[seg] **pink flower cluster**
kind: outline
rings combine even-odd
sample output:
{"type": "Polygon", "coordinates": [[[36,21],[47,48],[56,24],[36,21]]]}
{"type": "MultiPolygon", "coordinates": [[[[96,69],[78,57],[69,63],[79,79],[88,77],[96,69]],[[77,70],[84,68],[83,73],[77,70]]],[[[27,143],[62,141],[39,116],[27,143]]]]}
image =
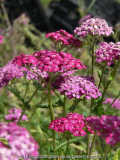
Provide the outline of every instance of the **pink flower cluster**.
{"type": "Polygon", "coordinates": [[[82,23],[81,27],[79,27],[75,28],[74,33],[82,37],[84,37],[89,34],[92,36],[98,35],[101,36],[109,36],[112,32],[113,34],[112,27],[108,27],[108,26],[107,22],[103,19],[102,20],[97,18],[96,19],[92,18],[89,19],[82,23]]]}
{"type": "Polygon", "coordinates": [[[53,129],[58,132],[63,132],[68,131],[72,133],[73,133],[74,136],[78,136],[77,137],[86,135],[86,132],[84,130],[85,127],[88,127],[88,130],[92,133],[93,133],[92,129],[87,125],[86,124],[84,121],[84,116],[80,114],[74,113],[68,113],[66,117],[58,118],[52,121],[49,125],[49,129],[53,129]]]}
{"type": "Polygon", "coordinates": [[[110,145],[115,145],[116,143],[120,143],[120,118],[119,116],[109,115],[102,115],[101,117],[93,116],[88,117],[85,119],[85,123],[86,121],[90,126],[93,129],[97,132],[98,132],[102,135],[101,136],[105,138],[107,144],[110,145]]]}
{"type": "MultiPolygon", "coordinates": [[[[17,122],[19,119],[22,113],[22,110],[17,108],[11,108],[9,111],[10,114],[6,115],[5,118],[6,119],[17,122]]],[[[28,121],[27,116],[24,114],[22,117],[21,121],[28,121]]]]}
{"type": "Polygon", "coordinates": [[[65,45],[71,45],[71,47],[80,47],[82,43],[78,38],[73,37],[73,35],[69,33],[64,30],[60,29],[60,31],[53,32],[47,33],[45,37],[47,37],[53,41],[55,43],[59,43],[60,41],[63,45],[67,46],[65,45]]]}
{"type": "Polygon", "coordinates": [[[38,68],[38,66],[34,65],[30,67],[30,68],[32,71],[28,70],[25,73],[26,74],[26,77],[28,79],[31,80],[31,79],[34,79],[40,81],[41,80],[40,78],[38,75],[42,76],[43,78],[48,77],[48,73],[46,71],[44,71],[43,72],[38,68]],[[33,73],[32,71],[34,71],[33,73]],[[37,73],[37,74],[34,74],[37,73]],[[34,72],[36,72],[34,73],[34,72]]]}
{"type": "Polygon", "coordinates": [[[3,38],[0,34],[0,43],[3,43],[3,38]]]}
{"type": "Polygon", "coordinates": [[[22,127],[17,125],[16,123],[12,122],[7,124],[5,123],[0,123],[0,138],[5,138],[7,140],[8,144],[8,146],[3,144],[4,143],[0,142],[0,160],[19,160],[19,157],[23,155],[36,156],[40,153],[38,151],[39,147],[38,145],[33,138],[26,129],[22,127]]]}
{"type": "Polygon", "coordinates": [[[112,107],[113,108],[120,109],[120,99],[116,99],[114,103],[113,104],[111,103],[115,100],[111,98],[107,98],[103,103],[104,104],[110,104],[111,105],[112,104],[111,108],[112,107]]]}
{"type": "Polygon", "coordinates": [[[56,89],[57,87],[59,92],[60,90],[60,94],[62,94],[63,96],[63,94],[67,95],[68,99],[71,99],[75,97],[78,99],[82,96],[85,95],[85,98],[90,99],[91,97],[96,98],[99,96],[101,96],[101,93],[100,93],[98,88],[97,87],[94,83],[94,78],[89,76],[72,76],[72,75],[68,77],[67,76],[63,77],[60,77],[60,79],[57,79],[54,85],[54,82],[53,85],[56,89]]]}
{"type": "Polygon", "coordinates": [[[20,66],[25,66],[30,65],[28,66],[33,65],[37,65],[38,63],[37,59],[32,55],[27,55],[21,54],[21,55],[14,58],[13,61],[14,64],[18,64],[20,66]]]}
{"type": "Polygon", "coordinates": [[[89,19],[93,16],[90,14],[85,15],[83,18],[81,18],[78,23],[79,24],[81,24],[88,19],[89,19]]]}
{"type": "Polygon", "coordinates": [[[12,61],[8,61],[10,62],[6,64],[6,66],[0,68],[0,88],[4,87],[3,86],[8,84],[10,80],[12,80],[14,78],[19,78],[24,76],[24,71],[26,71],[26,68],[24,68],[18,65],[14,64],[12,64],[12,61]]]}
{"type": "Polygon", "coordinates": [[[38,65],[38,67],[41,71],[42,73],[43,71],[50,72],[55,72],[63,70],[66,71],[72,69],[82,69],[87,67],[85,66],[81,63],[79,59],[74,59],[74,58],[71,54],[62,52],[58,53],[54,51],[43,50],[41,51],[36,52],[32,55],[25,55],[21,54],[21,55],[14,58],[13,63],[16,63],[21,66],[29,65],[33,64],[31,65],[38,65]]]}
{"type": "Polygon", "coordinates": [[[96,59],[97,62],[102,62],[106,61],[108,65],[110,65],[114,63],[114,61],[112,60],[116,59],[116,60],[120,59],[120,42],[115,43],[111,42],[110,43],[104,42],[102,42],[97,45],[99,45],[99,49],[96,49],[95,54],[97,58],[96,59]]]}

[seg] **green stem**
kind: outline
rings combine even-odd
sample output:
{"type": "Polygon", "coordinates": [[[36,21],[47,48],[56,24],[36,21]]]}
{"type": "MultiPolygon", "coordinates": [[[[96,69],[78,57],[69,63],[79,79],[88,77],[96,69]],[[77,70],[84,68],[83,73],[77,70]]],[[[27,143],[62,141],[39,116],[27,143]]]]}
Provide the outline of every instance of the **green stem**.
{"type": "Polygon", "coordinates": [[[103,160],[103,153],[102,149],[98,135],[96,133],[96,136],[99,147],[102,158],[103,160]]]}
{"type": "Polygon", "coordinates": [[[61,102],[62,102],[62,101],[60,97],[57,92],[53,89],[52,88],[53,92],[54,92],[61,102]]]}
{"type": "Polygon", "coordinates": [[[28,89],[28,88],[30,81],[30,79],[27,83],[26,90],[24,95],[24,99],[25,99],[28,89]]]}
{"type": "Polygon", "coordinates": [[[106,111],[105,114],[106,114],[113,104],[120,95],[120,92],[115,99],[113,101],[106,111]]]}
{"type": "Polygon", "coordinates": [[[19,125],[20,122],[26,110],[25,106],[24,109],[17,123],[19,125]]]}
{"type": "MultiPolygon", "coordinates": [[[[25,106],[24,109],[17,123],[18,124],[19,124],[26,110],[25,106]]],[[[36,93],[38,89],[37,88],[30,98],[28,102],[29,104],[30,102],[36,93]]]]}
{"type": "Polygon", "coordinates": [[[31,116],[27,124],[26,129],[27,129],[29,125],[34,114],[37,108],[37,104],[36,107],[35,107],[31,116]]]}
{"type": "Polygon", "coordinates": [[[28,102],[30,103],[30,102],[33,98],[37,92],[39,90],[37,89],[36,89],[30,98],[28,102]]]}
{"type": "Polygon", "coordinates": [[[67,155],[69,144],[71,136],[71,133],[68,138],[67,146],[66,147],[65,154],[64,154],[65,156],[65,160],[67,159],[66,155],[67,155]]]}
{"type": "Polygon", "coordinates": [[[102,73],[100,79],[99,86],[98,84],[98,89],[99,89],[101,84],[104,73],[105,68],[107,64],[107,62],[104,67],[102,69],[102,73]]]}
{"type": "MultiPolygon", "coordinates": [[[[111,80],[109,80],[105,88],[104,89],[102,96],[101,103],[103,106],[103,101],[105,93],[109,86],[111,82],[111,80]]],[[[117,63],[117,65],[115,67],[113,72],[115,73],[120,63],[120,59],[117,63]]]]}
{"type": "Polygon", "coordinates": [[[89,155],[91,155],[94,147],[96,136],[95,134],[92,141],[92,145],[91,146],[89,155]]]}
{"type": "MultiPolygon", "coordinates": [[[[53,109],[52,105],[51,96],[51,72],[49,75],[49,83],[47,87],[48,91],[48,98],[50,109],[51,120],[52,122],[55,118],[53,109]]],[[[52,130],[53,138],[53,149],[55,153],[55,130],[52,130]]]]}
{"type": "Polygon", "coordinates": [[[92,46],[92,75],[93,77],[94,69],[94,54],[93,56],[94,52],[94,46],[96,41],[95,40],[92,46]]]}
{"type": "Polygon", "coordinates": [[[66,99],[65,95],[64,93],[64,97],[63,110],[63,116],[66,117],[66,113],[65,106],[66,101],[67,97],[66,99]]]}
{"type": "Polygon", "coordinates": [[[103,159],[104,160],[106,160],[109,148],[109,145],[106,144],[105,153],[103,159]]]}
{"type": "Polygon", "coordinates": [[[89,146],[90,138],[90,134],[88,132],[87,137],[87,150],[86,155],[89,155],[89,146]]]}

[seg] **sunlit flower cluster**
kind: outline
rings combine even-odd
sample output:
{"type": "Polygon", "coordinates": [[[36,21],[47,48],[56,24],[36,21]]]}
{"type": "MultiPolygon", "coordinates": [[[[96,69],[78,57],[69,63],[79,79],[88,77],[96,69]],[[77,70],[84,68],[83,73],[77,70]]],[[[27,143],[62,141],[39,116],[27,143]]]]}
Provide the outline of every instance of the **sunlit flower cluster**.
{"type": "Polygon", "coordinates": [[[113,64],[115,59],[118,60],[120,57],[120,42],[115,43],[111,42],[110,43],[104,42],[102,42],[98,44],[99,46],[98,50],[97,48],[95,52],[96,57],[96,61],[99,62],[107,62],[108,66],[109,65],[113,64]]]}
{"type": "Polygon", "coordinates": [[[93,36],[97,35],[102,36],[109,36],[112,32],[113,34],[112,27],[108,27],[108,26],[107,22],[103,19],[102,20],[97,18],[95,19],[96,18],[91,18],[89,19],[82,23],[83,24],[79,27],[75,28],[74,33],[82,37],[84,37],[89,34],[93,36]]]}

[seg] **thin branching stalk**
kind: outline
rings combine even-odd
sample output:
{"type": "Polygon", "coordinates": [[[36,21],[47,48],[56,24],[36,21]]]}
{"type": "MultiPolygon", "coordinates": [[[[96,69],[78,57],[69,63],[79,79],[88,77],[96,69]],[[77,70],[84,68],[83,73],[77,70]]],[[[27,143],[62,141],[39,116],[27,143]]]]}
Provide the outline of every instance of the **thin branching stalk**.
{"type": "Polygon", "coordinates": [[[116,97],[108,108],[105,113],[106,114],[113,104],[120,95],[120,91],[119,93],[116,97]]]}

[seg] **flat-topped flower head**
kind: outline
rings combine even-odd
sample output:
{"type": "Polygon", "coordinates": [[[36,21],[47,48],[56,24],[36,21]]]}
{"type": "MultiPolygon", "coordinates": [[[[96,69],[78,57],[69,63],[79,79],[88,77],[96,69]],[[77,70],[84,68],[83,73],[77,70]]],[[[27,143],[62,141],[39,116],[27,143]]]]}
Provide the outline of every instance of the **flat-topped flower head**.
{"type": "Polygon", "coordinates": [[[17,78],[17,79],[24,76],[24,71],[28,70],[27,69],[16,64],[13,64],[12,61],[13,60],[9,61],[6,65],[6,66],[0,68],[0,88],[4,87],[3,86],[8,84],[10,80],[14,79],[12,78],[17,78]]]}
{"type": "Polygon", "coordinates": [[[112,104],[111,108],[112,107],[113,108],[120,109],[120,99],[116,99],[114,103],[113,104],[111,103],[115,100],[112,98],[106,98],[106,99],[103,103],[103,104],[107,104],[111,105],[112,104]]]}
{"type": "Polygon", "coordinates": [[[104,42],[102,42],[98,44],[99,46],[98,50],[97,48],[94,55],[96,55],[96,61],[99,62],[107,62],[107,65],[110,65],[114,63],[114,60],[116,60],[120,59],[120,42],[115,43],[111,42],[110,43],[104,42]]]}
{"type": "Polygon", "coordinates": [[[64,30],[60,29],[60,31],[51,32],[46,34],[45,36],[47,37],[55,43],[60,43],[65,46],[71,45],[69,46],[73,47],[80,47],[82,43],[78,38],[73,37],[73,35],[69,33],[64,30]]]}
{"type": "MultiPolygon", "coordinates": [[[[14,122],[17,122],[19,119],[22,113],[22,110],[17,108],[12,108],[9,110],[7,111],[11,114],[6,115],[5,118],[5,119],[10,120],[14,122]]],[[[22,117],[21,121],[28,121],[27,116],[24,114],[22,117]]]]}
{"type": "Polygon", "coordinates": [[[30,155],[32,156],[36,156],[40,153],[38,151],[39,147],[37,143],[26,129],[22,127],[17,125],[16,123],[12,122],[7,124],[5,123],[0,123],[0,138],[5,138],[7,141],[7,145],[4,145],[1,141],[0,144],[0,160],[19,160],[20,155],[21,156],[25,156],[25,155],[30,157],[30,155]]]}
{"type": "Polygon", "coordinates": [[[53,86],[58,89],[59,92],[60,90],[60,94],[64,95],[65,94],[68,98],[69,99],[75,98],[79,99],[81,96],[85,95],[85,98],[90,99],[91,97],[96,98],[98,98],[98,96],[101,96],[101,93],[100,93],[98,88],[97,87],[94,83],[94,78],[89,76],[72,76],[72,75],[68,77],[66,76],[62,78],[61,76],[60,80],[60,82],[58,78],[54,85],[53,86]]]}
{"type": "Polygon", "coordinates": [[[102,115],[101,117],[93,116],[87,117],[85,120],[85,122],[87,122],[91,128],[97,132],[99,132],[101,136],[105,138],[107,144],[110,145],[115,145],[116,143],[120,143],[120,118],[119,116],[109,115],[102,115]]]}
{"type": "Polygon", "coordinates": [[[41,71],[41,72],[45,71],[46,72],[59,72],[57,71],[61,72],[63,70],[65,71],[73,69],[82,69],[87,67],[85,66],[81,63],[79,59],[75,59],[71,54],[62,52],[58,53],[54,51],[44,50],[42,51],[35,52],[33,55],[23,55],[23,54],[20,56],[14,58],[13,63],[16,63],[21,66],[27,66],[31,67],[31,65],[37,65],[38,67],[41,71]],[[33,60],[34,61],[30,61],[29,58],[33,60]]]}
{"type": "Polygon", "coordinates": [[[96,18],[97,19],[93,18],[91,18],[89,19],[82,23],[83,24],[79,27],[75,28],[74,33],[82,37],[84,37],[88,35],[88,34],[92,36],[98,35],[101,36],[109,36],[112,32],[113,34],[112,27],[109,27],[107,23],[104,19],[100,19],[96,18]]]}
{"type": "Polygon", "coordinates": [[[72,133],[73,133],[74,136],[78,136],[77,137],[86,135],[86,132],[84,130],[86,126],[90,132],[93,133],[92,129],[90,129],[92,128],[88,126],[90,125],[86,125],[86,123],[84,121],[84,116],[80,114],[76,113],[68,113],[66,117],[58,118],[52,121],[49,125],[49,129],[53,129],[58,132],[63,132],[68,131],[72,133]]]}
{"type": "Polygon", "coordinates": [[[21,55],[14,58],[13,61],[14,64],[18,64],[20,66],[25,66],[30,65],[28,66],[33,65],[37,65],[38,63],[37,59],[32,55],[27,55],[21,54],[21,55]]]}

